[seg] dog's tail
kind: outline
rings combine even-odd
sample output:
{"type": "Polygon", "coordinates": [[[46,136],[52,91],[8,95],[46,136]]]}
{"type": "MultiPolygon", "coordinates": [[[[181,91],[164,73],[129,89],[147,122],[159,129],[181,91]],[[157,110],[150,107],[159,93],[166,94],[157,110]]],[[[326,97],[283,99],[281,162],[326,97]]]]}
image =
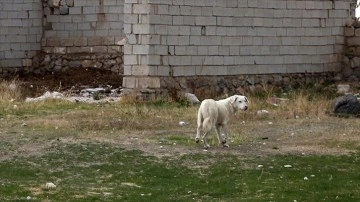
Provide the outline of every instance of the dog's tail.
{"type": "Polygon", "coordinates": [[[203,127],[203,131],[206,133],[210,131],[212,129],[213,123],[212,124],[213,120],[209,117],[205,118],[203,122],[203,126],[201,127],[203,127]]]}
{"type": "Polygon", "coordinates": [[[197,116],[197,125],[198,127],[202,127],[202,123],[203,117],[201,112],[199,109],[197,116]]]}

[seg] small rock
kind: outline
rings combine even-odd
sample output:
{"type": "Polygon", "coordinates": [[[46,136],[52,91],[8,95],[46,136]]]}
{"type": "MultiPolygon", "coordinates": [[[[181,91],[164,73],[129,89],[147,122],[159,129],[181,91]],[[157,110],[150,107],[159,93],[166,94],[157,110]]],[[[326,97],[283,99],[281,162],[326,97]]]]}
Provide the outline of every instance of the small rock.
{"type": "Polygon", "coordinates": [[[180,121],[179,124],[180,126],[184,126],[188,125],[188,123],[183,121],[180,121]]]}
{"type": "Polygon", "coordinates": [[[191,93],[185,93],[185,98],[191,103],[200,103],[199,99],[193,94],[191,93]]]}
{"type": "Polygon", "coordinates": [[[350,90],[350,85],[348,84],[338,84],[337,87],[337,93],[340,94],[345,94],[349,92],[350,90]]]}
{"type": "Polygon", "coordinates": [[[285,168],[292,168],[292,165],[284,165],[285,168]]]}
{"type": "Polygon", "coordinates": [[[260,168],[263,168],[263,165],[259,165],[256,167],[260,168]]]}
{"type": "Polygon", "coordinates": [[[264,116],[269,114],[269,111],[265,110],[259,110],[258,112],[257,110],[257,115],[260,116],[264,116]]]}
{"type": "Polygon", "coordinates": [[[308,177],[304,177],[305,182],[306,181],[309,180],[308,177]]]}
{"type": "Polygon", "coordinates": [[[333,103],[333,111],[334,113],[345,114],[356,115],[360,115],[360,103],[358,99],[353,95],[351,94],[347,94],[347,95],[340,97],[336,98],[333,103]]]}
{"type": "Polygon", "coordinates": [[[56,187],[56,185],[51,182],[47,182],[49,183],[45,183],[47,184],[45,185],[47,189],[55,189],[56,187]]]}

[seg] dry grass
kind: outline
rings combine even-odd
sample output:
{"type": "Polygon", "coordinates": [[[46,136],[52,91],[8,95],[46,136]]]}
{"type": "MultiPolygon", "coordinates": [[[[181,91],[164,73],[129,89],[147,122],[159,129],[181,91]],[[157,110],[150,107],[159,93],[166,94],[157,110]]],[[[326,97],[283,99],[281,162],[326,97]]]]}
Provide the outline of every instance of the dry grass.
{"type": "Polygon", "coordinates": [[[23,98],[23,91],[21,88],[20,81],[19,81],[16,79],[9,81],[4,81],[0,82],[0,103],[7,103],[15,101],[21,101],[23,98]]]}

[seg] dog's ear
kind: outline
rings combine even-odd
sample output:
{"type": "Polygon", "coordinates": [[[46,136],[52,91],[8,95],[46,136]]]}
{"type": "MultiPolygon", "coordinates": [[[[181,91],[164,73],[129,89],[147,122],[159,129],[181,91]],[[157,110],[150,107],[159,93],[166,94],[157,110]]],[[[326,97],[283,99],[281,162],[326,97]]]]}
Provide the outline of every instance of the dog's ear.
{"type": "Polygon", "coordinates": [[[249,103],[249,101],[246,96],[244,96],[245,102],[248,103],[249,103]]]}
{"type": "Polygon", "coordinates": [[[236,101],[238,97],[239,96],[234,96],[230,97],[230,103],[232,103],[236,102],[236,101]]]}

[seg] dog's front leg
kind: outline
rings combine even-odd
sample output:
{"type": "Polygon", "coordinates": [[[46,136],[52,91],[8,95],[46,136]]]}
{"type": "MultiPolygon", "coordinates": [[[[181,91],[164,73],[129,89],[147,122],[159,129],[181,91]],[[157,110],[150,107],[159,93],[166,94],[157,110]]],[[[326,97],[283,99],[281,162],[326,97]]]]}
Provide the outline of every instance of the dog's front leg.
{"type": "Polygon", "coordinates": [[[224,138],[221,143],[222,143],[223,147],[229,147],[229,145],[227,143],[228,135],[227,124],[225,124],[221,127],[223,128],[224,138]]]}
{"type": "Polygon", "coordinates": [[[224,143],[223,142],[223,141],[220,128],[221,126],[220,125],[216,125],[215,129],[216,127],[216,131],[218,139],[219,145],[224,143]]]}

